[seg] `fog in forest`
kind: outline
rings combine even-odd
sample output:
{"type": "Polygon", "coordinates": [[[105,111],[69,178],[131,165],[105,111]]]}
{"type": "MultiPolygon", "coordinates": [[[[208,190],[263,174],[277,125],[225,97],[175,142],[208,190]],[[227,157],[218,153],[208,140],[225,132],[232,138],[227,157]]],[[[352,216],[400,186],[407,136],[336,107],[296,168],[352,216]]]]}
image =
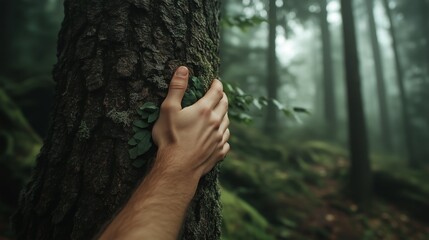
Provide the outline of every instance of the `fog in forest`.
{"type": "MultiPolygon", "coordinates": [[[[231,151],[220,167],[221,202],[223,206],[222,239],[429,239],[429,106],[426,101],[429,96],[429,0],[223,0],[220,9],[219,33],[220,37],[220,70],[218,75],[230,97],[230,103],[243,106],[231,110],[231,151]]],[[[52,77],[52,69],[56,63],[57,38],[64,15],[63,2],[58,0],[29,1],[23,0],[7,0],[1,7],[0,67],[0,239],[15,239],[16,234],[9,228],[9,216],[16,210],[19,191],[29,180],[39,150],[47,136],[55,97],[55,83],[52,77]]]]}

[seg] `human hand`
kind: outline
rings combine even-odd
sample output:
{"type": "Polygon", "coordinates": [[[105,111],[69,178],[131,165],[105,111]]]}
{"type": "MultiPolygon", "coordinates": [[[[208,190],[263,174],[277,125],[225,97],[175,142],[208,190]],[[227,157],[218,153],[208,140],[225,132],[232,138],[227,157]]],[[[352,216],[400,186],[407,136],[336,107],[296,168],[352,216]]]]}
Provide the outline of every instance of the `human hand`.
{"type": "Polygon", "coordinates": [[[222,83],[218,80],[214,80],[211,87],[205,95],[193,105],[182,109],[181,102],[187,88],[189,75],[188,69],[182,66],[177,69],[171,81],[167,97],[162,104],[159,118],[155,124],[152,133],[153,139],[158,148],[158,155],[163,157],[157,157],[156,165],[161,166],[167,171],[178,172],[195,175],[199,178],[208,172],[215,166],[217,162],[223,159],[231,147],[227,142],[230,135],[228,113],[228,100],[223,90],[222,83]]]}

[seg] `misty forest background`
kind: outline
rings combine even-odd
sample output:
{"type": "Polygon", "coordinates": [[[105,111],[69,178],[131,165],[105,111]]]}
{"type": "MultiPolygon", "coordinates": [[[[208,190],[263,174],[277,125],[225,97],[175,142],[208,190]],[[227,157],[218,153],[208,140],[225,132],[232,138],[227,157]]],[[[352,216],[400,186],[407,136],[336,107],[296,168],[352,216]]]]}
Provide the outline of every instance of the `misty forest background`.
{"type": "MultiPolygon", "coordinates": [[[[241,113],[232,124],[231,152],[221,166],[221,181],[223,212],[223,239],[429,239],[429,106],[426,100],[429,96],[429,1],[425,0],[270,0],[224,0],[222,5],[221,38],[221,78],[232,85],[239,93],[276,100],[264,107],[255,100],[247,113],[241,113]]],[[[15,239],[7,221],[17,205],[19,191],[28,180],[43,139],[47,134],[55,85],[50,74],[56,61],[56,40],[63,16],[63,2],[59,0],[45,0],[39,1],[15,0],[3,1],[0,13],[2,33],[0,39],[0,239],[15,239]]]]}

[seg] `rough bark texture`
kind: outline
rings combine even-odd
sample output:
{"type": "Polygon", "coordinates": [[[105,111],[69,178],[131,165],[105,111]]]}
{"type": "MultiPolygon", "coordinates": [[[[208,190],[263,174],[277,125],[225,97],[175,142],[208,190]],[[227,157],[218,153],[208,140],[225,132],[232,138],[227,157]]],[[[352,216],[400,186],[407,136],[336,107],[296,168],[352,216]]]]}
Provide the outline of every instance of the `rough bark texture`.
{"type": "Polygon", "coordinates": [[[366,124],[361,93],[361,79],[359,71],[359,62],[357,48],[356,38],[354,17],[352,9],[352,0],[341,0],[341,10],[343,22],[344,48],[345,56],[346,82],[348,106],[349,139],[351,163],[350,172],[350,190],[354,198],[358,203],[362,210],[369,208],[371,196],[371,174],[367,136],[366,124]]]}
{"type": "Polygon", "coordinates": [[[392,42],[392,47],[394,54],[395,65],[397,85],[398,85],[400,97],[403,127],[404,132],[405,140],[406,151],[408,156],[408,162],[411,167],[415,168],[419,166],[419,162],[418,158],[415,153],[415,147],[413,135],[413,131],[414,131],[410,122],[409,111],[409,103],[407,93],[405,88],[404,79],[403,67],[400,58],[399,54],[398,43],[396,35],[396,30],[395,25],[393,21],[392,12],[389,5],[389,0],[383,0],[384,7],[390,24],[389,31],[391,36],[392,42]]]}
{"type": "Polygon", "coordinates": [[[333,69],[332,56],[331,36],[329,26],[327,8],[327,0],[321,0],[320,24],[321,30],[322,39],[323,67],[323,75],[324,97],[324,112],[325,116],[326,132],[332,140],[336,138],[337,130],[337,115],[335,97],[335,89],[333,69]]]}
{"type": "Polygon", "coordinates": [[[374,65],[376,76],[379,109],[380,113],[380,117],[381,141],[383,148],[388,151],[392,150],[392,145],[391,140],[392,138],[390,130],[390,125],[388,107],[388,103],[386,94],[385,77],[384,78],[383,64],[378,37],[375,19],[373,10],[374,8],[374,0],[366,0],[366,7],[368,15],[368,20],[371,42],[372,50],[374,61],[374,65]]]}
{"type": "MultiPolygon", "coordinates": [[[[125,203],[136,186],[148,170],[154,157],[155,148],[144,156],[148,163],[141,169],[134,168],[129,158],[127,141],[132,135],[132,120],[137,116],[135,109],[146,101],[161,102],[166,93],[168,82],[174,69],[180,65],[187,65],[193,74],[204,80],[206,84],[217,75],[219,60],[217,56],[219,40],[219,0],[97,0],[89,1],[65,0],[65,16],[59,36],[58,49],[58,62],[53,70],[56,83],[56,99],[51,126],[38,160],[33,179],[23,192],[19,208],[14,217],[14,227],[20,239],[89,239],[99,232],[102,227],[125,203]]],[[[183,230],[183,239],[219,239],[221,229],[217,169],[202,179],[193,202],[189,210],[183,230]]]]}
{"type": "MultiPolygon", "coordinates": [[[[277,99],[277,92],[279,85],[279,81],[277,67],[276,44],[276,29],[278,21],[277,20],[277,13],[276,0],[269,0],[268,17],[268,26],[269,30],[268,39],[267,65],[267,82],[266,80],[267,95],[269,99],[277,99]]],[[[275,105],[271,101],[268,104],[265,120],[265,130],[270,134],[274,134],[278,129],[278,123],[277,110],[275,105]]]]}

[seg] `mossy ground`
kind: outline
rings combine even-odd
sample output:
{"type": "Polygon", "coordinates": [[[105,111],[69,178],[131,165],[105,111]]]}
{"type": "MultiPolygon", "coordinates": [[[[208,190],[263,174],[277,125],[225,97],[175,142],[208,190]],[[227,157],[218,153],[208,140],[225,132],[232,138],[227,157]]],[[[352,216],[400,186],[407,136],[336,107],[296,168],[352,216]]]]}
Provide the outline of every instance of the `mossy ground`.
{"type": "Polygon", "coordinates": [[[231,139],[232,151],[222,165],[221,180],[225,196],[221,199],[224,203],[224,239],[295,239],[300,240],[321,239],[373,240],[378,239],[397,240],[402,239],[429,240],[429,212],[420,215],[408,203],[418,203],[421,208],[428,206],[424,200],[429,192],[427,186],[429,169],[410,170],[403,167],[391,168],[390,165],[376,159],[374,176],[385,175],[389,176],[382,184],[382,189],[374,188],[374,199],[371,211],[365,214],[361,213],[355,203],[347,197],[347,175],[349,164],[347,153],[343,148],[321,141],[310,141],[284,145],[263,137],[257,132],[238,126],[233,126],[232,131],[234,137],[231,139]],[[404,185],[409,195],[386,195],[384,189],[390,187],[397,188],[404,185]],[[264,220],[259,223],[252,220],[255,216],[264,220]]]}

